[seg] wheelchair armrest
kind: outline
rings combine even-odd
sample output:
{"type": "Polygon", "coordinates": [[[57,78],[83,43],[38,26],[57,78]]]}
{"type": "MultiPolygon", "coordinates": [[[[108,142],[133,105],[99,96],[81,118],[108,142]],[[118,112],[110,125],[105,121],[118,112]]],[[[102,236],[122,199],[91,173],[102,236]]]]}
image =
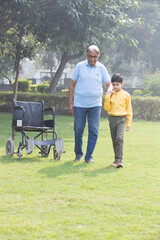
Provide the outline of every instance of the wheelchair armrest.
{"type": "Polygon", "coordinates": [[[55,108],[53,107],[47,107],[49,108],[45,108],[44,107],[43,112],[47,112],[48,111],[52,112],[54,118],[55,114],[55,108]]]}
{"type": "Polygon", "coordinates": [[[55,122],[54,124],[55,114],[55,108],[53,107],[47,107],[49,108],[45,108],[44,107],[43,112],[52,112],[53,118],[53,120],[44,120],[44,125],[47,127],[52,127],[54,130],[54,126],[55,122]]]}
{"type": "Polygon", "coordinates": [[[18,110],[19,110],[23,112],[23,116],[22,120],[24,120],[24,118],[25,110],[23,106],[14,106],[13,109],[13,111],[18,110]]]}

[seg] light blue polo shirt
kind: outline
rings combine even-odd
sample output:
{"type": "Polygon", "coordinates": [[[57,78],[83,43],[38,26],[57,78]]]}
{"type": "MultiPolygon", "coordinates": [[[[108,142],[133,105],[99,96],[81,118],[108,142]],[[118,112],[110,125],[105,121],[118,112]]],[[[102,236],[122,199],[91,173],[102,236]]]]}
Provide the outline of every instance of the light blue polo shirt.
{"type": "Polygon", "coordinates": [[[72,80],[77,82],[76,83],[75,87],[74,106],[77,107],[83,107],[88,108],[98,106],[102,106],[103,83],[110,82],[110,77],[104,65],[97,61],[95,65],[92,67],[88,64],[88,60],[84,60],[84,61],[78,63],[75,68],[72,76],[72,80]]]}

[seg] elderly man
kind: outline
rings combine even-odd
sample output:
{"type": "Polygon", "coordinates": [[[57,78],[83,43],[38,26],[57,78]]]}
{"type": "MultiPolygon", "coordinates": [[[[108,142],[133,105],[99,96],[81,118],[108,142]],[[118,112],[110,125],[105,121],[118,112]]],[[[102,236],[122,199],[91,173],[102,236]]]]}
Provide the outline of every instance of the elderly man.
{"type": "Polygon", "coordinates": [[[88,118],[88,141],[86,153],[85,158],[85,163],[94,163],[92,155],[97,141],[98,135],[99,124],[102,102],[102,98],[103,90],[102,85],[105,84],[108,90],[110,83],[110,77],[104,65],[97,61],[99,57],[100,51],[96,45],[92,45],[87,48],[87,59],[83,61],[78,63],[75,68],[69,88],[69,104],[68,109],[69,113],[74,114],[74,121],[75,143],[75,160],[76,162],[80,161],[83,155],[82,146],[82,139],[85,126],[86,122],[86,118],[88,118]],[[74,106],[72,102],[73,92],[74,94],[74,106]]]}

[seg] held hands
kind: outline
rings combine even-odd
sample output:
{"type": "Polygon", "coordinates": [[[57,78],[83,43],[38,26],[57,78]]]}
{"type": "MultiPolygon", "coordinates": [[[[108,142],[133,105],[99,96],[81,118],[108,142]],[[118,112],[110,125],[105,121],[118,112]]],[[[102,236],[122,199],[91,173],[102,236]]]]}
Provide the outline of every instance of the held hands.
{"type": "Polygon", "coordinates": [[[129,131],[130,130],[130,126],[126,126],[126,131],[129,131]]]}
{"type": "Polygon", "coordinates": [[[110,97],[113,95],[113,91],[112,90],[108,90],[106,93],[106,95],[110,95],[110,97]]]}

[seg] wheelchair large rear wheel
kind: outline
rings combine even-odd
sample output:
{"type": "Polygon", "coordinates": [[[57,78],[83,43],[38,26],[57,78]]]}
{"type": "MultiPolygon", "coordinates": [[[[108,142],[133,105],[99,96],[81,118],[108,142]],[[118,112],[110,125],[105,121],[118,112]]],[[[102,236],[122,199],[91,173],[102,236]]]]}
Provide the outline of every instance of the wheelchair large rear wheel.
{"type": "Polygon", "coordinates": [[[9,138],[6,144],[6,154],[9,158],[10,157],[14,154],[14,140],[13,140],[10,138],[9,138]]]}

